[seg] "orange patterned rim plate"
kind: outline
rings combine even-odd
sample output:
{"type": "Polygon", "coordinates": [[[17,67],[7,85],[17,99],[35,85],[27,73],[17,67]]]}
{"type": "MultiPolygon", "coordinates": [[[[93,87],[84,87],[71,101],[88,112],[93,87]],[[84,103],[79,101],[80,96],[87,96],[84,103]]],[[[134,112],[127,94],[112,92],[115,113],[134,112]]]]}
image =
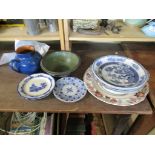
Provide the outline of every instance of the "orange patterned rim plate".
{"type": "Polygon", "coordinates": [[[132,95],[124,95],[124,97],[122,96],[121,98],[116,96],[111,96],[105,91],[98,88],[94,80],[93,73],[92,75],[91,67],[89,67],[86,71],[83,78],[85,85],[90,94],[91,94],[96,98],[99,100],[104,102],[110,104],[118,106],[129,106],[137,104],[143,101],[146,97],[149,92],[149,86],[147,82],[143,89],[132,95]]]}

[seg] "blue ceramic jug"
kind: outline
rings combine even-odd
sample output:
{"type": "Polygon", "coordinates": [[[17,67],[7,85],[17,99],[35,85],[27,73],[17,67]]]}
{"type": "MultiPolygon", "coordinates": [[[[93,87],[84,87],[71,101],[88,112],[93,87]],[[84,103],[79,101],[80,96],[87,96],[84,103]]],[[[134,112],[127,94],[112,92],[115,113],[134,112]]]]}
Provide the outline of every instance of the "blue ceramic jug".
{"type": "Polygon", "coordinates": [[[21,73],[28,74],[28,75],[30,74],[37,73],[40,69],[40,64],[41,56],[38,52],[32,51],[28,51],[25,53],[26,52],[22,53],[16,54],[15,59],[12,60],[9,64],[10,67],[14,70],[21,73]]]}

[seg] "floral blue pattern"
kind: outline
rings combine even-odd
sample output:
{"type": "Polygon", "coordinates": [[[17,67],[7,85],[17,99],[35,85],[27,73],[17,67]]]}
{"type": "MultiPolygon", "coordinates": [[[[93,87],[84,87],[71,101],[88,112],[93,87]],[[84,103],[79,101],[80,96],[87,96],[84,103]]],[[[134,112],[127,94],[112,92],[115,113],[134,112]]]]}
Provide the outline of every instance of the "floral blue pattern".
{"type": "Polygon", "coordinates": [[[56,83],[55,87],[53,91],[54,96],[58,99],[64,102],[76,102],[83,98],[86,94],[87,90],[82,80],[79,79],[74,77],[66,77],[62,78],[56,81],[56,83]]]}

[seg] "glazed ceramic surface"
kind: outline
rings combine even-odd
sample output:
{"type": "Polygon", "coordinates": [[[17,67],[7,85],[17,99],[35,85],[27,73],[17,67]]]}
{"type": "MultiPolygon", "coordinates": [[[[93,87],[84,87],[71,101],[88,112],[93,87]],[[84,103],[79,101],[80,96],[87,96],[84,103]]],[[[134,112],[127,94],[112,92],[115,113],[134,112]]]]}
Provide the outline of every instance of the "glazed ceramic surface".
{"type": "Polygon", "coordinates": [[[88,90],[93,96],[99,100],[109,104],[120,106],[128,106],[137,104],[143,101],[148,93],[149,92],[149,88],[148,84],[145,85],[143,89],[138,92],[132,95],[119,97],[115,96],[112,96],[107,93],[107,92],[102,89],[99,89],[95,84],[94,78],[92,74],[91,68],[88,68],[84,75],[84,82],[88,90]]]}
{"type": "Polygon", "coordinates": [[[9,64],[10,67],[14,70],[21,73],[22,73],[30,75],[29,74],[37,73],[40,69],[40,65],[41,55],[37,52],[31,51],[33,52],[28,51],[27,53],[22,53],[24,52],[17,54],[16,53],[15,59],[12,60],[9,64]]]}
{"type": "Polygon", "coordinates": [[[53,76],[63,77],[64,76],[69,75],[69,74],[77,69],[80,63],[80,59],[75,53],[64,51],[60,51],[56,52],[53,52],[48,54],[44,56],[42,60],[40,65],[43,70],[44,71],[53,76]]]}
{"type": "MultiPolygon", "coordinates": [[[[135,92],[118,92],[108,89],[101,84],[99,80],[95,80],[95,78],[93,83],[95,88],[96,87],[98,90],[103,91],[111,97],[124,98],[131,96],[132,96],[136,93],[140,91],[142,88],[134,91],[135,92]]],[[[89,68],[89,72],[91,75],[93,79],[94,77],[94,75],[92,71],[91,66],[89,68]]]]}
{"type": "Polygon", "coordinates": [[[47,97],[52,91],[55,85],[55,81],[54,78],[49,75],[41,73],[37,74],[33,74],[25,78],[19,83],[18,88],[18,93],[23,97],[26,99],[33,100],[41,99],[47,97]]]}
{"type": "Polygon", "coordinates": [[[126,19],[125,22],[130,25],[135,26],[141,27],[141,26],[145,25],[145,24],[147,21],[147,19],[126,19]]]}
{"type": "Polygon", "coordinates": [[[148,75],[145,69],[138,63],[131,59],[125,57],[113,55],[108,56],[102,57],[94,61],[94,62],[92,66],[92,70],[95,77],[96,78],[108,89],[109,89],[120,92],[123,91],[133,91],[143,87],[148,80],[148,75]]]}
{"type": "Polygon", "coordinates": [[[155,37],[155,22],[150,22],[149,24],[145,26],[141,29],[144,33],[145,35],[151,37],[155,37]]]}
{"type": "Polygon", "coordinates": [[[83,81],[77,78],[73,77],[65,77],[63,78],[62,78],[56,81],[56,84],[54,89],[53,92],[56,98],[64,102],[76,102],[80,100],[86,95],[87,91],[86,87],[85,86],[83,81]]]}

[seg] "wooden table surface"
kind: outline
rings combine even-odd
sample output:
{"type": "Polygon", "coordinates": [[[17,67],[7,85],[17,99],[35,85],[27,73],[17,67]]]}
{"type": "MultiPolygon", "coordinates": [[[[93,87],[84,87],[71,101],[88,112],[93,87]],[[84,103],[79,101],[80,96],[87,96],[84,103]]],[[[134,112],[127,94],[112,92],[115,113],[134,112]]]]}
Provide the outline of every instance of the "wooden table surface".
{"type": "Polygon", "coordinates": [[[123,47],[125,53],[130,57],[141,63],[149,72],[150,74],[150,78],[149,82],[150,86],[150,91],[149,95],[148,95],[153,106],[151,107],[154,107],[153,110],[153,114],[151,115],[140,115],[134,124],[131,128],[128,134],[133,135],[145,135],[155,128],[155,78],[155,43],[147,43],[143,44],[131,43],[123,43],[122,45],[122,49],[123,47]]]}
{"type": "MultiPolygon", "coordinates": [[[[150,114],[152,113],[152,109],[147,99],[146,99],[142,102],[136,105],[125,107],[116,106],[110,105],[100,101],[95,98],[88,92],[85,98],[80,101],[76,103],[64,103],[56,99],[52,94],[48,97],[44,99],[36,101],[30,101],[26,100],[20,96],[17,92],[17,86],[20,81],[25,77],[25,75],[17,73],[13,71],[6,65],[2,66],[0,66],[0,83],[1,81],[0,88],[0,111],[15,112],[15,111],[22,112],[46,112],[77,113],[93,113],[114,114],[131,114],[135,113],[140,114],[150,114]]],[[[102,51],[103,50],[96,51],[92,49],[93,50],[83,51],[79,51],[75,52],[81,57],[81,64],[77,71],[72,74],[71,76],[76,76],[82,79],[83,75],[85,71],[90,65],[94,60],[96,58],[101,56],[110,54],[114,54],[114,50],[110,50],[102,51]]],[[[124,53],[120,51],[119,54],[123,56],[124,53]]]]}
{"type": "Polygon", "coordinates": [[[155,77],[154,79],[155,75],[155,44],[153,43],[144,43],[146,44],[138,43],[139,44],[135,43],[123,43],[122,46],[123,49],[126,54],[127,55],[131,58],[132,58],[140,63],[149,71],[150,75],[149,83],[150,85],[150,91],[149,95],[153,105],[154,105],[155,108],[155,77]]]}

